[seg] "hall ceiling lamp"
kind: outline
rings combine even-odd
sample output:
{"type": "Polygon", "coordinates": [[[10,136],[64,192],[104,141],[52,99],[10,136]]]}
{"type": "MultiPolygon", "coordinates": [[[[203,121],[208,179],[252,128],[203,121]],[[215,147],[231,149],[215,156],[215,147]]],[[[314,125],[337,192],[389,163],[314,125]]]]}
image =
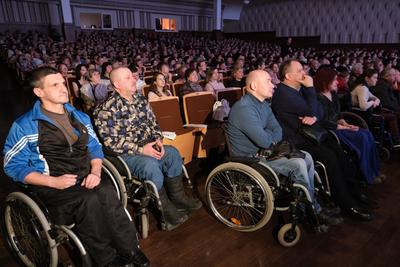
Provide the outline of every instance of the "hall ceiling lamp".
{"type": "Polygon", "coordinates": [[[250,2],[250,0],[243,0],[244,5],[245,4],[249,4],[250,2]]]}

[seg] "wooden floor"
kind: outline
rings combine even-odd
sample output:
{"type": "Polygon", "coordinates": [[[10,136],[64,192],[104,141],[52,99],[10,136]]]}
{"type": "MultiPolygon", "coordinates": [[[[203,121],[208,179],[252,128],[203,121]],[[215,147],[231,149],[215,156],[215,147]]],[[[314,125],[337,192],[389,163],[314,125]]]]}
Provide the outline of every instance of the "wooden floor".
{"type": "MultiPolygon", "coordinates": [[[[388,176],[388,180],[383,184],[370,187],[369,191],[378,202],[380,207],[375,213],[376,217],[372,222],[362,223],[345,218],[344,222],[324,234],[312,234],[302,230],[302,237],[298,245],[292,248],[284,248],[277,243],[272,236],[272,229],[277,220],[274,216],[267,226],[255,232],[243,233],[231,230],[218,222],[204,207],[193,215],[184,225],[171,232],[163,232],[158,230],[152,216],[149,239],[141,240],[142,249],[150,259],[153,266],[191,266],[195,267],[212,266],[230,267],[239,266],[381,266],[400,266],[400,259],[399,255],[400,247],[400,170],[399,166],[400,152],[393,155],[391,161],[383,164],[383,170],[388,176]]],[[[31,105],[31,101],[22,91],[17,83],[12,78],[12,74],[2,75],[7,72],[4,65],[0,65],[2,77],[0,105],[0,140],[3,148],[4,140],[12,121],[26,110],[31,105]]],[[[200,166],[209,166],[198,160],[189,165],[189,174],[195,180],[200,197],[203,199],[203,184],[209,170],[200,166]]],[[[5,248],[4,240],[0,238],[0,266],[6,267],[17,266],[5,248]]],[[[0,199],[1,203],[9,191],[10,185],[7,178],[1,169],[0,174],[0,199]]]]}

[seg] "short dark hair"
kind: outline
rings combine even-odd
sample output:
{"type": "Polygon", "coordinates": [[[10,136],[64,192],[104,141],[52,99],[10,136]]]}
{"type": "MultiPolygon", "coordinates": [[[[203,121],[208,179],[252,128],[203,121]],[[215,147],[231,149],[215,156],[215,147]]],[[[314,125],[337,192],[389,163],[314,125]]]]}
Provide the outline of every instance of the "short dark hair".
{"type": "Polygon", "coordinates": [[[185,77],[187,81],[189,77],[193,72],[196,72],[196,69],[190,68],[185,71],[185,77]]]}
{"type": "Polygon", "coordinates": [[[33,70],[28,79],[30,87],[33,88],[42,88],[43,86],[43,78],[44,78],[49,75],[54,74],[59,74],[59,71],[54,68],[46,66],[42,67],[40,67],[34,70],[33,70]]]}
{"type": "Polygon", "coordinates": [[[289,71],[290,65],[291,67],[292,62],[299,62],[301,64],[297,59],[289,59],[281,63],[279,70],[279,78],[282,82],[283,81],[285,80],[285,76],[289,71]]]}
{"type": "Polygon", "coordinates": [[[137,66],[133,63],[131,63],[128,67],[132,73],[134,73],[138,72],[138,70],[137,66]]]}

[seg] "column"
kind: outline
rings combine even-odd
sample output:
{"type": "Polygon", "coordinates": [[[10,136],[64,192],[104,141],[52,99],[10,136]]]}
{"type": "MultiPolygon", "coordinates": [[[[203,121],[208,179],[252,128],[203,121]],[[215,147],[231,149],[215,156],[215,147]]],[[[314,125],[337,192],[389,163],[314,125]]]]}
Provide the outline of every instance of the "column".
{"type": "Polygon", "coordinates": [[[75,26],[73,23],[71,8],[70,0],[60,0],[61,4],[63,19],[63,31],[64,39],[68,41],[75,41],[75,26]]]}
{"type": "Polygon", "coordinates": [[[217,40],[222,40],[223,38],[223,33],[221,32],[222,14],[222,0],[214,0],[214,38],[217,40]]]}

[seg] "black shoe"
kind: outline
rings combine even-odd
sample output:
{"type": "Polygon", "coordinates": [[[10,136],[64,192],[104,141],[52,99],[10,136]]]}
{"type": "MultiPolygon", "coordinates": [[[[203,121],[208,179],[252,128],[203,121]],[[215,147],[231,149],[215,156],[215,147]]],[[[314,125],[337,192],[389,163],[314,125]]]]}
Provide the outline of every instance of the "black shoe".
{"type": "Polygon", "coordinates": [[[125,254],[117,255],[114,259],[107,267],[146,267],[150,266],[150,263],[148,259],[144,254],[139,248],[138,248],[133,251],[129,253],[125,254]]]}
{"type": "Polygon", "coordinates": [[[137,249],[132,256],[130,262],[131,263],[136,267],[146,267],[150,266],[150,262],[143,252],[139,249],[137,249]]]}
{"type": "Polygon", "coordinates": [[[368,211],[364,211],[362,210],[358,207],[352,207],[345,211],[351,217],[358,220],[363,221],[370,221],[374,218],[373,217],[372,213],[368,211]]]}
{"type": "Polygon", "coordinates": [[[321,212],[318,216],[321,224],[322,223],[328,225],[328,226],[337,225],[343,222],[343,218],[341,217],[335,217],[327,214],[323,212],[321,212]]]}

